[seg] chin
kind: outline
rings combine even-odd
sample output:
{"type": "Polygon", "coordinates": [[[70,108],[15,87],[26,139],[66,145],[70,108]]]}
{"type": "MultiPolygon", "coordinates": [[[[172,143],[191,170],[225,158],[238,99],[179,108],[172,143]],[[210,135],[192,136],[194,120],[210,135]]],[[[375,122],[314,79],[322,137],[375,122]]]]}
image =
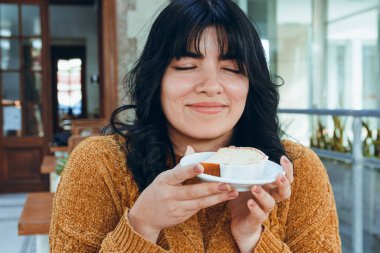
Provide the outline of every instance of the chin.
{"type": "Polygon", "coordinates": [[[220,128],[211,126],[207,126],[207,127],[196,128],[190,129],[187,131],[189,136],[190,136],[195,139],[210,139],[210,140],[218,138],[224,135],[226,135],[232,132],[232,129],[228,128],[220,128]]]}

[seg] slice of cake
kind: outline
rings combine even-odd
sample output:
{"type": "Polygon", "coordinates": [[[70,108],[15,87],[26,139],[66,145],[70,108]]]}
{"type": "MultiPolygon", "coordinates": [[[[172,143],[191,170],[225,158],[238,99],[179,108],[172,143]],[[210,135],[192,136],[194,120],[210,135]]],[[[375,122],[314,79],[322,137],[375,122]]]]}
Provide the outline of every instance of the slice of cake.
{"type": "Polygon", "coordinates": [[[260,163],[264,160],[267,160],[268,158],[263,152],[255,148],[249,147],[224,147],[226,148],[221,148],[214,154],[210,158],[200,163],[205,167],[204,173],[215,176],[220,176],[220,164],[231,165],[241,165],[256,164],[260,163]]]}

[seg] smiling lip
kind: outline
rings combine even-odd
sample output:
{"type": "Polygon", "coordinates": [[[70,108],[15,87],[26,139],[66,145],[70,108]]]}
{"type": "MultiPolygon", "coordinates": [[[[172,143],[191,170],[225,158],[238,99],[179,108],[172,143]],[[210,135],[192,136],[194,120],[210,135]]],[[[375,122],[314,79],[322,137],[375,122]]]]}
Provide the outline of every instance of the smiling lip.
{"type": "Polygon", "coordinates": [[[189,108],[197,112],[207,114],[216,114],[220,112],[226,108],[228,106],[226,105],[221,103],[215,102],[202,102],[200,103],[195,103],[187,105],[189,108]]]}

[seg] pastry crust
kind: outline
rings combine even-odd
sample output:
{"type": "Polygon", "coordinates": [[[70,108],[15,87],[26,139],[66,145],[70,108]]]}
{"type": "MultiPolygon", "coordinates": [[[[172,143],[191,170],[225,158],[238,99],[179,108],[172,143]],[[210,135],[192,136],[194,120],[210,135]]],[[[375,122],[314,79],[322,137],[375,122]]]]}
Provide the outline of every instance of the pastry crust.
{"type": "Polygon", "coordinates": [[[201,163],[204,168],[204,173],[206,174],[220,177],[220,165],[215,163],[213,163],[201,162],[201,163]]]}

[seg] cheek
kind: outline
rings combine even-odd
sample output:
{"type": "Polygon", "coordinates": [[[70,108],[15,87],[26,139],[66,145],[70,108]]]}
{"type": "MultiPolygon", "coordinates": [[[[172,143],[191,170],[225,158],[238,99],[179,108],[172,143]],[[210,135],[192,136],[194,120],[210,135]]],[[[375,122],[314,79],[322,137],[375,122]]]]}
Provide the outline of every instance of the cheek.
{"type": "Polygon", "coordinates": [[[239,85],[235,85],[230,91],[230,98],[233,105],[231,113],[237,121],[240,118],[244,111],[248,94],[248,89],[249,85],[248,82],[244,82],[239,85]]]}
{"type": "Polygon", "coordinates": [[[182,99],[188,92],[186,85],[183,85],[183,81],[182,80],[170,79],[164,79],[162,84],[161,93],[161,101],[164,112],[165,113],[167,118],[173,117],[172,113],[178,113],[181,107],[182,99]]]}
{"type": "Polygon", "coordinates": [[[247,82],[242,82],[237,84],[229,86],[228,92],[231,99],[235,104],[240,106],[240,105],[244,106],[247,98],[248,93],[249,83],[247,82]]]}

